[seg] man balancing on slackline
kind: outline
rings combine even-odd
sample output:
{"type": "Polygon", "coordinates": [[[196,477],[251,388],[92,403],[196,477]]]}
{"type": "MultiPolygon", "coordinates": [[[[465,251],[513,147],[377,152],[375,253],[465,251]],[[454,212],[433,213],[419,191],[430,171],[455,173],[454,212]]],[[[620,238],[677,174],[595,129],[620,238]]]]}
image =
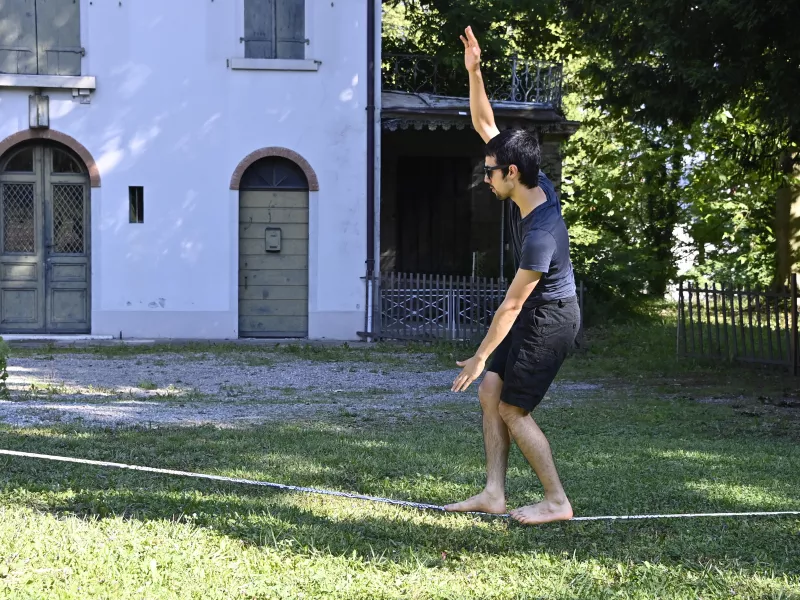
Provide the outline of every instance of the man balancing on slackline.
{"type": "Polygon", "coordinates": [[[531,416],[531,412],[541,401],[569,352],[574,348],[580,320],[573,271],[569,255],[569,237],[552,182],[540,170],[540,147],[536,136],[524,130],[498,131],[480,72],[480,47],[470,27],[461,38],[465,51],[465,65],[469,74],[471,122],[485,142],[484,180],[499,200],[511,199],[511,230],[517,271],[482,343],[473,357],[457,364],[464,368],[454,381],[452,391],[464,391],[483,372],[488,357],[494,353],[479,389],[487,467],[487,485],[481,493],[462,502],[445,506],[448,511],[472,511],[498,514],[506,512],[505,483],[510,443],[512,437],[536,473],[544,488],[544,501],[511,511],[510,516],[521,523],[535,524],[572,519],[573,512],[559,479],[548,441],[531,416]]]}

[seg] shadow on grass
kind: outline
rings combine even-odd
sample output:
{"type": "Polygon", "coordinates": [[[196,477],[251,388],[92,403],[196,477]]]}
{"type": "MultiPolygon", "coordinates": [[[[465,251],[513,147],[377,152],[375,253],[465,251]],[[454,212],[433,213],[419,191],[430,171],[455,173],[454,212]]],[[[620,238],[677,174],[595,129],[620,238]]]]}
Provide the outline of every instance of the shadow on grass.
{"type": "MultiPolygon", "coordinates": [[[[297,548],[327,550],[335,555],[394,556],[400,550],[413,548],[435,564],[442,552],[505,555],[536,551],[619,562],[644,560],[692,567],[711,560],[734,562],[737,568],[760,573],[767,564],[777,573],[800,573],[800,557],[785,550],[796,545],[800,518],[779,517],[563,523],[531,528],[501,520],[439,514],[429,519],[410,509],[400,515],[369,503],[281,492],[266,488],[30,459],[0,456],[2,500],[62,515],[103,518],[119,514],[131,519],[189,521],[257,546],[293,540],[297,548]]],[[[443,504],[477,492],[483,484],[483,455],[477,422],[367,430],[316,423],[303,426],[279,424],[243,430],[222,430],[213,428],[96,430],[0,430],[0,448],[208,473],[443,504]]],[[[562,478],[578,515],[641,513],[722,512],[797,510],[800,506],[800,458],[794,439],[755,434],[754,425],[716,407],[712,418],[694,404],[661,404],[594,408],[591,417],[576,418],[574,409],[552,410],[541,421],[551,440],[562,478]]],[[[509,499],[512,506],[537,499],[539,487],[523,459],[514,451],[509,470],[509,499]]]]}

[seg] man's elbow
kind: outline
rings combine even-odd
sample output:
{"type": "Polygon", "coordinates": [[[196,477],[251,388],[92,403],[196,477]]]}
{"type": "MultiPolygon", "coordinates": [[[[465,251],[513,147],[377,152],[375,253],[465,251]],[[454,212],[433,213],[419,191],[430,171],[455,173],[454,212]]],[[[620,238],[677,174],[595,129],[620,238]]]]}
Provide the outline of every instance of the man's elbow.
{"type": "Polygon", "coordinates": [[[524,301],[514,298],[506,298],[501,305],[500,309],[504,311],[514,315],[518,314],[523,309],[524,301]]]}

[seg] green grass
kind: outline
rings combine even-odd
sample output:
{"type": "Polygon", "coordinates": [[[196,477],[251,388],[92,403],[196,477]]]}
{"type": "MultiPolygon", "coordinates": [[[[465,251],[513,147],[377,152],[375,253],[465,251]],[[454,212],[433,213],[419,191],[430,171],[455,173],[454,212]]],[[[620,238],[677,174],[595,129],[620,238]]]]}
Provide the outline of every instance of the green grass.
{"type": "Polygon", "coordinates": [[[387,341],[368,345],[343,343],[310,343],[306,342],[245,344],[241,343],[208,341],[190,341],[185,343],[173,342],[156,342],[151,344],[103,343],[88,345],[84,343],[62,344],[56,345],[52,343],[10,342],[12,356],[22,357],[26,356],[49,357],[58,354],[88,354],[101,358],[115,358],[140,357],[154,354],[177,353],[196,359],[203,359],[205,355],[229,355],[239,357],[252,357],[277,355],[305,360],[324,361],[353,361],[388,364],[401,363],[404,359],[394,356],[397,352],[410,353],[422,353],[449,356],[457,349],[470,347],[467,343],[451,342],[427,342],[403,343],[387,341]]]}
{"type": "MultiPolygon", "coordinates": [[[[428,512],[343,498],[282,492],[267,488],[0,456],[0,598],[749,598],[800,599],[800,517],[778,517],[561,523],[532,528],[502,519],[428,512]]],[[[779,371],[678,360],[674,357],[674,325],[657,321],[591,330],[585,348],[567,362],[561,379],[602,383],[602,388],[573,405],[538,410],[535,417],[550,440],[563,482],[578,515],[799,510],[800,506],[800,411],[763,400],[791,395],[799,384],[779,371]],[[696,401],[709,396],[724,400],[717,404],[696,401]]],[[[474,391],[436,408],[437,419],[422,413],[391,424],[342,414],[302,422],[270,424],[238,430],[208,427],[176,428],[85,429],[67,425],[35,429],[0,428],[1,448],[179,469],[442,504],[478,492],[484,481],[480,418],[474,391]]],[[[510,457],[508,490],[510,507],[538,500],[542,490],[516,447],[510,457]]],[[[444,364],[469,349],[443,345],[416,346],[412,352],[427,352],[433,364],[444,364]]],[[[362,349],[336,347],[314,354],[317,360],[361,361],[362,349]]],[[[371,363],[403,364],[388,344],[375,350],[371,363]]]]}

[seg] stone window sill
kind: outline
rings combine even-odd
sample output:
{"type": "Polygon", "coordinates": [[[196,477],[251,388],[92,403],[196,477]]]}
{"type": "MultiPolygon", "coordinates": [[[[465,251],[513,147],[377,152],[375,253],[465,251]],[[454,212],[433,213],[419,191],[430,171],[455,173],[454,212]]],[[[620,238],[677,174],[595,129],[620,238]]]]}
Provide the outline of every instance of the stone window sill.
{"type": "Polygon", "coordinates": [[[62,89],[85,90],[92,91],[96,89],[96,78],[93,76],[64,76],[52,75],[14,74],[0,74],[0,87],[25,88],[62,89]]]}
{"type": "Polygon", "coordinates": [[[310,59],[265,59],[243,58],[230,58],[227,65],[233,70],[266,70],[289,71],[317,71],[321,61],[310,59]]]}

